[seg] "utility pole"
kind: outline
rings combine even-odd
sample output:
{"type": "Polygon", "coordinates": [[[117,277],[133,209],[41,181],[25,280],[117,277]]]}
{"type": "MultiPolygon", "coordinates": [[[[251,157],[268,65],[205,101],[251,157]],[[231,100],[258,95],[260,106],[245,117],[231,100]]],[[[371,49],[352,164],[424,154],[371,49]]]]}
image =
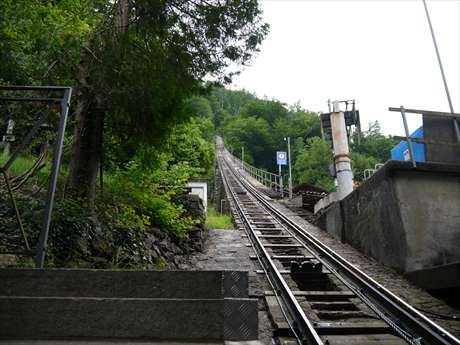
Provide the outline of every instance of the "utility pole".
{"type": "Polygon", "coordinates": [[[288,184],[289,192],[289,199],[292,199],[293,195],[292,188],[292,173],[291,158],[290,141],[290,137],[284,138],[285,142],[287,139],[288,153],[288,161],[289,179],[289,186],[288,184]]]}
{"type": "Polygon", "coordinates": [[[335,164],[338,184],[338,188],[337,192],[339,200],[341,200],[353,191],[353,177],[351,167],[351,161],[349,155],[348,140],[345,122],[344,113],[339,108],[339,101],[333,101],[333,111],[330,115],[333,143],[335,164]]]}
{"type": "MultiPolygon", "coordinates": [[[[426,0],[423,0],[424,7],[428,22],[432,38],[436,54],[443,82],[451,113],[454,113],[454,111],[448,87],[447,82],[442,63],[438,47],[433,28],[428,9],[426,2],[426,0]]],[[[460,142],[460,131],[458,123],[456,118],[454,118],[453,121],[454,128],[458,142],[460,142]]]]}
{"type": "Polygon", "coordinates": [[[244,145],[242,148],[242,156],[241,163],[242,161],[241,168],[243,171],[244,169],[244,145]]]}

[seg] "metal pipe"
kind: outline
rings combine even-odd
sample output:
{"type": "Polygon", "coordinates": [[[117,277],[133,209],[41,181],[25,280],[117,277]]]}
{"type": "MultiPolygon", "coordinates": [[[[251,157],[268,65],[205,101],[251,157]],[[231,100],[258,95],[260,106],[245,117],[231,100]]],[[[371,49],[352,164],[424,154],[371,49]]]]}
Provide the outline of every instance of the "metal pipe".
{"type": "Polygon", "coordinates": [[[281,197],[282,199],[283,197],[283,187],[282,170],[280,163],[278,166],[279,166],[279,189],[281,197]]]}
{"type": "Polygon", "coordinates": [[[292,188],[292,175],[291,158],[290,139],[290,137],[287,137],[288,151],[288,160],[289,178],[289,199],[292,199],[293,195],[292,188]]]}
{"type": "Polygon", "coordinates": [[[61,116],[59,124],[58,132],[55,151],[52,166],[51,175],[45,208],[44,219],[44,224],[40,234],[36,255],[36,266],[43,269],[46,254],[48,238],[52,212],[54,204],[54,199],[57,183],[64,139],[66,125],[70,104],[70,100],[72,92],[72,88],[65,88],[64,96],[61,102],[61,116]]]}
{"type": "Polygon", "coordinates": [[[403,106],[400,107],[400,108],[404,126],[406,137],[408,144],[409,152],[413,167],[416,168],[416,163],[412,145],[412,141],[410,137],[410,133],[409,133],[407,121],[405,111],[403,106]]]}
{"type": "MultiPolygon", "coordinates": [[[[449,90],[441,59],[436,39],[433,28],[428,9],[426,2],[426,0],[423,0],[424,7],[428,22],[433,42],[438,62],[443,82],[451,113],[454,113],[452,102],[449,90]]],[[[460,131],[457,119],[453,119],[453,123],[455,132],[456,133],[457,141],[460,142],[460,131]]]]}
{"type": "Polygon", "coordinates": [[[8,86],[0,86],[0,90],[20,90],[27,91],[25,90],[38,91],[51,91],[49,90],[62,91],[69,88],[65,86],[22,86],[10,85],[8,86]]]}
{"type": "Polygon", "coordinates": [[[330,115],[332,135],[333,140],[334,156],[338,184],[337,193],[339,200],[341,200],[353,191],[353,177],[351,167],[351,161],[349,156],[348,137],[345,122],[344,113],[339,110],[339,101],[333,101],[333,111],[330,115]]]}
{"type": "Polygon", "coordinates": [[[32,97],[0,97],[0,101],[4,101],[21,102],[36,102],[55,103],[59,103],[61,99],[60,98],[56,98],[32,97]]]}

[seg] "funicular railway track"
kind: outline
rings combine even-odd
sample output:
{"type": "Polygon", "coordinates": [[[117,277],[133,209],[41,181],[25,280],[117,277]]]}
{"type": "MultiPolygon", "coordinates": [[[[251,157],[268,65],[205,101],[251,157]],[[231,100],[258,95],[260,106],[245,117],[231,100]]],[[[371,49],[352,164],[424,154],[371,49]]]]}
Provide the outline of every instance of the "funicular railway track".
{"type": "Polygon", "coordinates": [[[460,344],[459,340],[392,293],[326,246],[317,240],[270,204],[270,200],[249,183],[233,164],[232,157],[220,144],[218,161],[225,185],[234,206],[234,211],[243,224],[248,238],[254,249],[257,258],[273,289],[273,294],[279,304],[287,323],[290,335],[300,344],[460,344]]]}

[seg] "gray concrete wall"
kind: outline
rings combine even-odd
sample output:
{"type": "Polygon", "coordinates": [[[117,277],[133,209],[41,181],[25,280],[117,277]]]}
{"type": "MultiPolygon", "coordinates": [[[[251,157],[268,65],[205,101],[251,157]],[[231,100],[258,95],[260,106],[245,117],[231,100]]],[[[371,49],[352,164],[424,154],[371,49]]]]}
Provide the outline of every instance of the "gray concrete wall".
{"type": "Polygon", "coordinates": [[[393,178],[395,191],[399,206],[408,250],[405,266],[407,272],[450,263],[460,261],[460,176],[446,174],[402,171],[396,171],[393,178]]]}
{"type": "Polygon", "coordinates": [[[460,167],[428,164],[419,164],[417,169],[413,169],[409,162],[401,162],[391,161],[344,199],[331,205],[321,216],[323,223],[329,233],[381,262],[402,272],[407,272],[460,261],[460,252],[458,248],[460,241],[460,167]]]}
{"type": "MultiPolygon", "coordinates": [[[[435,142],[446,142],[456,143],[457,141],[452,119],[442,118],[435,116],[431,116],[423,115],[424,140],[435,142]]],[[[460,164],[460,146],[447,145],[441,144],[427,143],[425,146],[425,160],[428,162],[433,162],[453,164],[460,164]]]]}

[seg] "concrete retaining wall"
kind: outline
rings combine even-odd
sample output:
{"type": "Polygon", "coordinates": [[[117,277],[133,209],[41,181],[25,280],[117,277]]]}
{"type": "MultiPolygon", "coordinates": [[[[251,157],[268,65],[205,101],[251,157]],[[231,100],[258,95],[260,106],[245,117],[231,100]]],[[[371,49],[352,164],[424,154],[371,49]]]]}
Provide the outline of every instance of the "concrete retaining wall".
{"type": "Polygon", "coordinates": [[[409,272],[460,261],[460,252],[458,248],[460,240],[460,167],[437,164],[419,164],[414,170],[409,162],[390,161],[373,176],[343,200],[333,204],[323,212],[321,217],[329,233],[381,262],[402,272],[409,272]]]}

